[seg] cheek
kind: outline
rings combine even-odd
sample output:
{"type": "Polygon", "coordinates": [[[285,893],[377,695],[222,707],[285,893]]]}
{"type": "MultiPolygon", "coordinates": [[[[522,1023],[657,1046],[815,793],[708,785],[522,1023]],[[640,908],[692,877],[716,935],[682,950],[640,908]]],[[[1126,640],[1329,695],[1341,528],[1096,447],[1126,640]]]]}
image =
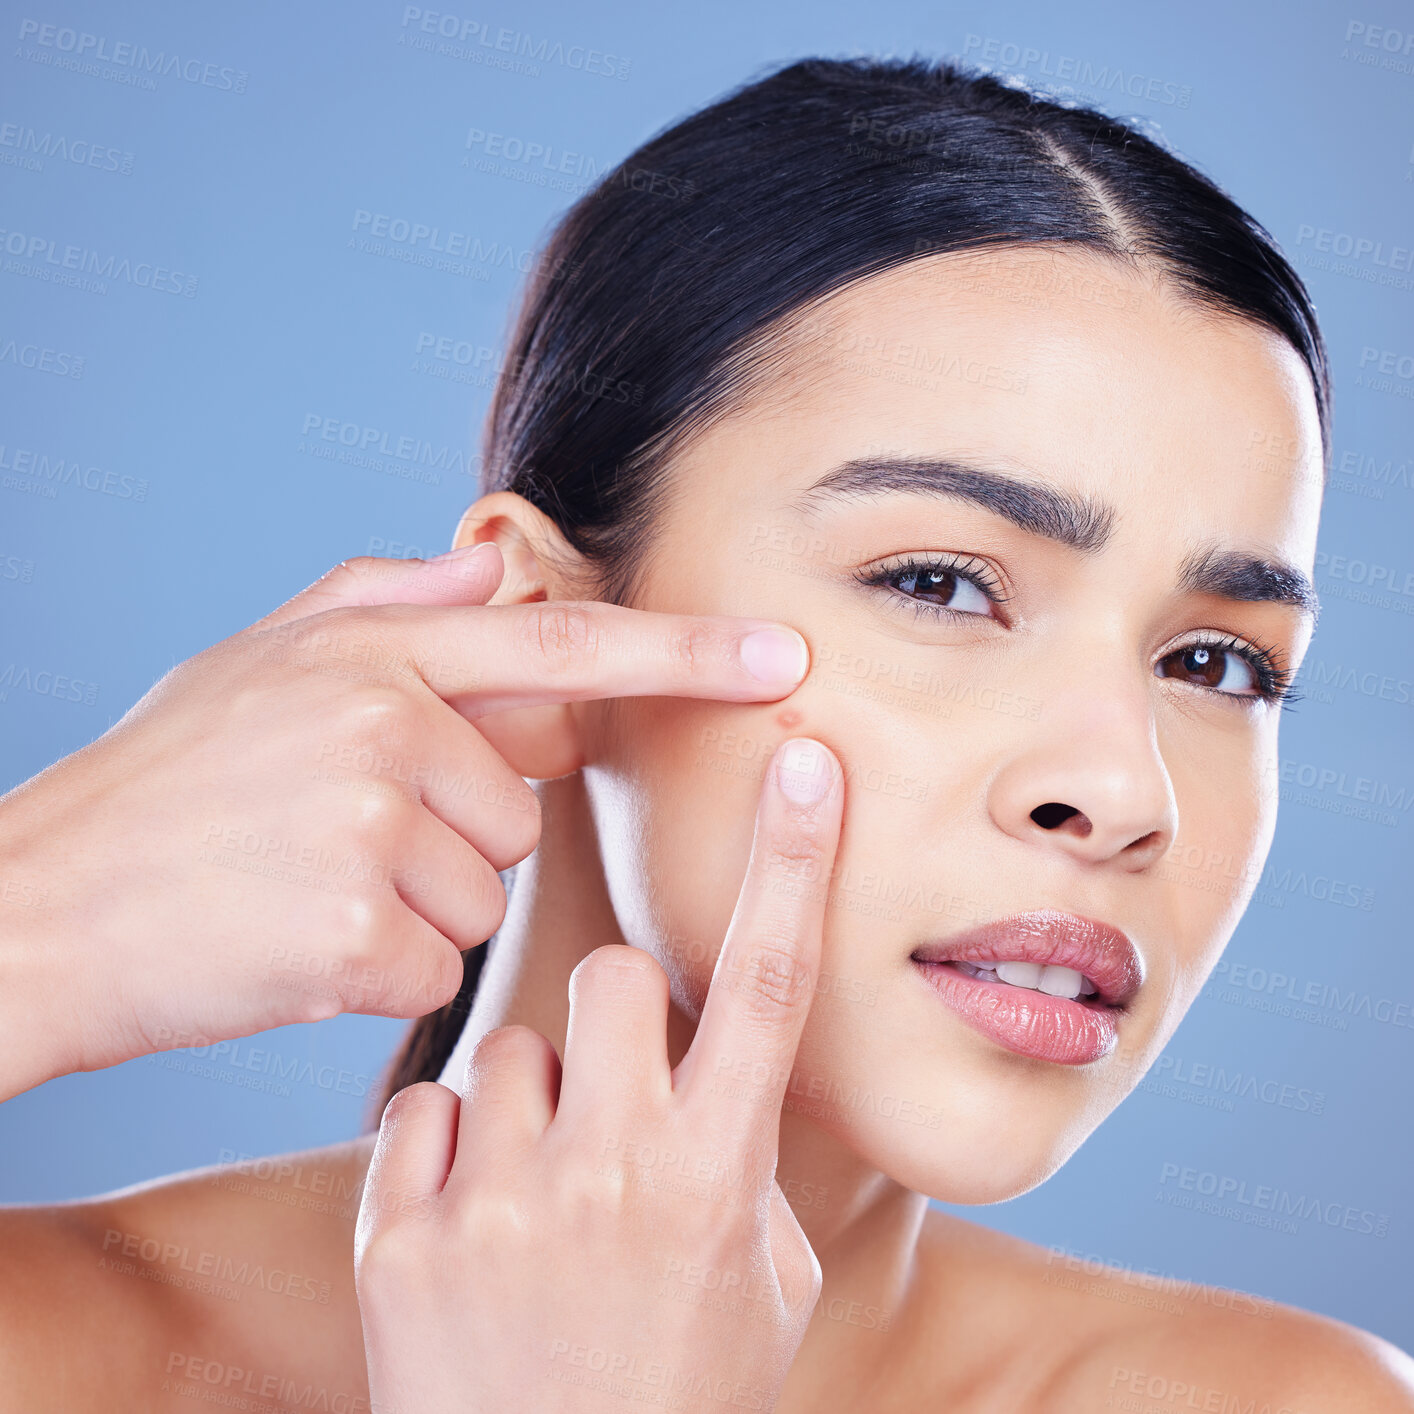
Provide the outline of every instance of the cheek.
{"type": "Polygon", "coordinates": [[[606,704],[601,727],[587,751],[592,765],[586,770],[611,900],[625,940],[657,957],[671,980],[674,1005],[694,1021],[700,1014],[717,957],[746,874],[763,774],[778,742],[791,734],[774,726],[767,712],[724,709],[721,704],[669,698],[632,698],[606,704]]]}
{"type": "Polygon", "coordinates": [[[1162,1028],[1166,1039],[1202,987],[1261,883],[1276,821],[1277,760],[1274,742],[1259,741],[1225,750],[1215,747],[1201,758],[1172,754],[1169,761],[1179,810],[1179,833],[1154,873],[1154,919],[1162,921],[1162,933],[1172,950],[1175,981],[1172,1024],[1162,1028]]]}
{"type": "Polygon", "coordinates": [[[1235,742],[1229,751],[1215,750],[1201,762],[1190,762],[1175,772],[1174,786],[1179,805],[1180,826],[1179,841],[1181,855],[1190,869],[1201,853],[1203,872],[1246,879],[1259,871],[1274,831],[1276,816],[1276,753],[1260,750],[1261,742],[1245,747],[1235,742]]]}
{"type": "Polygon", "coordinates": [[[839,758],[845,775],[845,818],[825,906],[821,970],[844,988],[877,987],[878,966],[902,917],[894,901],[914,898],[920,872],[936,887],[938,870],[922,861],[942,848],[938,802],[967,788],[952,773],[979,754],[957,750],[956,724],[923,722],[912,700],[892,704],[826,684],[807,683],[783,704],[735,705],[666,698],[618,699],[604,715],[605,727],[587,749],[593,777],[614,781],[614,805],[599,812],[604,864],[616,915],[626,940],[656,956],[670,977],[674,1002],[689,1019],[699,1017],[716,960],[745,880],[765,773],[778,746],[795,735],[822,740],[839,758]]]}
{"type": "Polygon", "coordinates": [[[739,706],[665,698],[617,699],[600,713],[586,752],[591,764],[586,771],[613,908],[626,941],[657,956],[671,980],[674,1003],[692,1020],[700,1015],[716,960],[745,880],[765,773],[778,746],[794,735],[816,736],[835,752],[845,772],[846,810],[824,926],[822,970],[850,973],[844,954],[853,916],[847,904],[851,879],[874,879],[881,858],[901,858],[895,846],[914,832],[907,819],[931,793],[924,778],[908,776],[892,758],[907,736],[880,730],[877,707],[825,691],[810,702],[808,684],[785,705],[739,706]]]}

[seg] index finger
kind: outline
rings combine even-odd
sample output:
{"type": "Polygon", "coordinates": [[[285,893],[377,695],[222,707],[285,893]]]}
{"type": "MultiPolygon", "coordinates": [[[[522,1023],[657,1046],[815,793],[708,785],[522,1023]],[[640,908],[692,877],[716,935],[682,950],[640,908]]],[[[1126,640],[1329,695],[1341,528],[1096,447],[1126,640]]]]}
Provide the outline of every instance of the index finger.
{"type": "Polygon", "coordinates": [[[691,1046],[674,1073],[674,1086],[694,1105],[713,1141],[757,1177],[774,1172],[781,1106],[818,977],[825,905],[841,827],[843,800],[842,773],[832,752],[811,738],[792,738],[776,749],[762,793],[746,878],[713,974],[702,1016],[691,1046]]]}
{"type": "Polygon", "coordinates": [[[734,616],[671,614],[600,602],[574,600],[522,604],[467,606],[384,605],[333,611],[301,622],[312,627],[322,619],[353,613],[406,654],[411,668],[439,695],[468,719],[514,708],[607,697],[657,695],[748,701],[777,698],[795,689],[809,668],[809,650],[803,637],[788,626],[768,620],[734,616]]]}

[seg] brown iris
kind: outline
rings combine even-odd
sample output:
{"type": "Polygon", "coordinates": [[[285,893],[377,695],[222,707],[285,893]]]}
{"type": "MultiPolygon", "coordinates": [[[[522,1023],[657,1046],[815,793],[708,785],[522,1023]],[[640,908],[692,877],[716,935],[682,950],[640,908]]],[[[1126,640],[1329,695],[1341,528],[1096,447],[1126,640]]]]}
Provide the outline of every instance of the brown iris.
{"type": "Polygon", "coordinates": [[[1182,679],[1203,687],[1218,688],[1228,675],[1232,655],[1229,650],[1201,645],[1193,645],[1168,655],[1162,661],[1163,675],[1182,679]]]}

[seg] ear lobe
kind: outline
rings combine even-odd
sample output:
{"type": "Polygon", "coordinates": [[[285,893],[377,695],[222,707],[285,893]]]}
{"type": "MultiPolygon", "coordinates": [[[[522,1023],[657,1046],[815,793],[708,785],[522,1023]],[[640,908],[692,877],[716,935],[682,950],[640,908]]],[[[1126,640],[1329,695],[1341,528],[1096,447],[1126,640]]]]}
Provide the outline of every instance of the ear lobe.
{"type": "Polygon", "coordinates": [[[574,714],[569,704],[547,704],[506,710],[477,717],[474,726],[518,774],[531,780],[548,780],[571,774],[583,767],[585,759],[574,714]]]}

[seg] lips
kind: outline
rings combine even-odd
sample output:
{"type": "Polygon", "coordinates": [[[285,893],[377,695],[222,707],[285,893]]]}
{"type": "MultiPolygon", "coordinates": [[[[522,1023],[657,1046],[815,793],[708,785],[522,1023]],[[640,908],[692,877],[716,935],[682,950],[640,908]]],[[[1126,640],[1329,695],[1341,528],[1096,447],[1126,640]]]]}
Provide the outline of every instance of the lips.
{"type": "Polygon", "coordinates": [[[1108,1054],[1116,1045],[1118,1019],[1143,983],[1144,971],[1140,955],[1125,934],[1105,924],[1057,911],[1037,911],[996,921],[949,939],[929,942],[914,950],[910,960],[946,1004],[976,1030],[1013,1052],[1064,1064],[1088,1064],[1108,1054]],[[1050,974],[1043,986],[1055,981],[1062,996],[1009,984],[986,970],[991,965],[1010,962],[1069,969],[1082,975],[1081,996],[1067,997],[1066,974],[1050,974]]]}

